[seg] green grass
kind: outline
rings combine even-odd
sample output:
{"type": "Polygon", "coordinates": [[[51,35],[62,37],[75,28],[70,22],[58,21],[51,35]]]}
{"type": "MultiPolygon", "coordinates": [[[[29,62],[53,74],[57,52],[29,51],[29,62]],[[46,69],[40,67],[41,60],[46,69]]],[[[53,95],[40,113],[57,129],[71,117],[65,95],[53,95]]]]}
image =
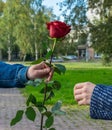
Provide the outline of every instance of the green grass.
{"type": "MultiPolygon", "coordinates": [[[[55,91],[55,96],[52,100],[47,103],[49,104],[53,104],[59,100],[61,100],[62,101],[64,105],[72,105],[77,103],[74,101],[73,92],[74,85],[77,83],[82,82],[90,81],[97,84],[104,84],[108,85],[112,84],[112,77],[111,79],[112,73],[112,67],[105,67],[100,63],[83,63],[75,62],[73,63],[64,63],[67,69],[66,73],[64,75],[60,75],[54,74],[53,80],[54,79],[55,79],[61,82],[62,86],[60,90],[59,91],[55,91]]],[[[26,96],[27,96],[31,93],[35,95],[36,95],[38,101],[40,100],[42,96],[39,92],[40,91],[40,87],[27,87],[23,89],[22,88],[22,93],[26,96]]]]}

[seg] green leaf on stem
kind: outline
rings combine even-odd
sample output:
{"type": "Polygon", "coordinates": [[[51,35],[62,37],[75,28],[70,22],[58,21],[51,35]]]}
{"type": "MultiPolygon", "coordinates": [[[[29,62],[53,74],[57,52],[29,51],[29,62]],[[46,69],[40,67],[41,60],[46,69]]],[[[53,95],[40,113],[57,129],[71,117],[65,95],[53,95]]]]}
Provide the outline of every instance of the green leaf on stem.
{"type": "Polygon", "coordinates": [[[57,130],[55,128],[51,128],[48,130],[57,130]]]}
{"type": "Polygon", "coordinates": [[[32,65],[41,63],[41,62],[45,60],[44,58],[39,58],[38,60],[34,61],[31,63],[32,65]]]}
{"type": "Polygon", "coordinates": [[[53,64],[55,65],[54,68],[54,72],[57,72],[59,74],[63,73],[64,74],[66,70],[65,66],[60,64],[53,64]]]}
{"type": "Polygon", "coordinates": [[[53,52],[52,51],[51,49],[50,51],[48,51],[45,58],[48,59],[49,59],[53,52]]]}
{"type": "Polygon", "coordinates": [[[61,87],[61,83],[59,81],[53,80],[55,81],[51,81],[47,83],[47,85],[52,86],[53,89],[59,90],[61,87]]]}
{"type": "Polygon", "coordinates": [[[43,103],[42,102],[38,102],[34,105],[36,105],[36,107],[42,107],[43,105],[43,103]]]}
{"type": "Polygon", "coordinates": [[[46,115],[48,117],[50,117],[52,114],[52,112],[48,111],[44,112],[43,115],[46,115]]]}
{"type": "Polygon", "coordinates": [[[16,115],[12,120],[10,124],[12,126],[19,122],[19,120],[20,122],[23,116],[24,112],[23,110],[18,110],[20,111],[17,111],[16,115]]]}
{"type": "Polygon", "coordinates": [[[61,71],[56,67],[54,67],[54,72],[55,72],[60,75],[61,75],[61,71]]]}
{"type": "Polygon", "coordinates": [[[41,102],[36,102],[35,107],[37,107],[40,113],[43,113],[47,111],[47,109],[44,105],[43,107],[43,103],[41,102]]]}
{"type": "Polygon", "coordinates": [[[36,113],[34,109],[32,108],[34,107],[29,107],[27,108],[25,113],[27,118],[32,121],[34,121],[36,116],[36,113]]]}
{"type": "Polygon", "coordinates": [[[47,62],[45,62],[47,66],[52,67],[53,65],[47,62]]]}
{"type": "Polygon", "coordinates": [[[61,110],[62,102],[60,101],[58,101],[52,108],[51,110],[53,114],[60,115],[65,115],[67,113],[61,110]]]}
{"type": "Polygon", "coordinates": [[[53,113],[53,114],[58,115],[66,115],[66,112],[61,110],[55,110],[53,113]]]}
{"type": "Polygon", "coordinates": [[[54,81],[52,85],[53,88],[57,90],[59,90],[61,87],[61,83],[58,81],[54,81]]]}
{"type": "Polygon", "coordinates": [[[54,121],[54,117],[52,116],[50,116],[50,118],[49,116],[45,122],[45,127],[48,128],[52,126],[54,121]]]}
{"type": "Polygon", "coordinates": [[[46,101],[50,99],[55,96],[53,91],[52,90],[46,99],[46,101]]]}
{"type": "Polygon", "coordinates": [[[34,81],[30,80],[26,83],[26,87],[27,86],[37,87],[38,86],[42,83],[43,79],[35,79],[34,81]]]}
{"type": "Polygon", "coordinates": [[[26,104],[28,107],[30,103],[36,104],[37,101],[36,100],[35,96],[31,94],[30,94],[27,100],[26,104]]]}
{"type": "Polygon", "coordinates": [[[35,79],[34,82],[34,86],[36,86],[36,87],[40,85],[43,81],[43,79],[35,79]]]}
{"type": "Polygon", "coordinates": [[[46,92],[50,92],[52,89],[53,88],[48,86],[43,88],[42,88],[40,92],[42,94],[44,94],[45,90],[46,92]]]}
{"type": "Polygon", "coordinates": [[[46,112],[47,110],[48,109],[44,106],[40,107],[38,107],[39,112],[42,113],[46,112]]]}
{"type": "Polygon", "coordinates": [[[63,102],[59,101],[56,103],[55,104],[52,108],[52,110],[51,108],[52,112],[56,110],[60,110],[61,108],[62,103],[63,102]]]}

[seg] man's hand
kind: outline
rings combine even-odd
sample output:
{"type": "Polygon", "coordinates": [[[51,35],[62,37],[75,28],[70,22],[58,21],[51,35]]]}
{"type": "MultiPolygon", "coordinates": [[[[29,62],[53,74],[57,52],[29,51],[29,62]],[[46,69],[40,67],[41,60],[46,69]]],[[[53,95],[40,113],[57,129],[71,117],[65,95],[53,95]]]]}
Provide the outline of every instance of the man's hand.
{"type": "Polygon", "coordinates": [[[85,82],[83,83],[79,83],[74,86],[74,96],[79,105],[89,105],[90,103],[92,94],[94,89],[96,85],[90,82],[85,82]]]}
{"type": "Polygon", "coordinates": [[[53,73],[53,69],[46,65],[45,62],[41,62],[40,64],[30,66],[27,72],[27,75],[28,79],[33,80],[37,78],[46,78],[46,82],[50,81],[52,77],[53,73]]]}

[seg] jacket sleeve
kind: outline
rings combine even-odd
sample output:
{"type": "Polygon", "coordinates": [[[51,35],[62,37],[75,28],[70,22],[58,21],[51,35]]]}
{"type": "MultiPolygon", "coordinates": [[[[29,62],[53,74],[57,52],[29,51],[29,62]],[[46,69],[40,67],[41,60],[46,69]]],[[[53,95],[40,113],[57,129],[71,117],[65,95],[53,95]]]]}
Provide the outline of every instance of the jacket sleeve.
{"type": "Polygon", "coordinates": [[[28,69],[29,68],[20,64],[13,64],[13,65],[2,62],[0,62],[0,88],[6,88],[15,87],[22,88],[20,87],[25,87],[25,84],[28,80],[26,74],[28,69]]]}
{"type": "Polygon", "coordinates": [[[90,116],[95,119],[99,119],[112,120],[112,86],[96,85],[96,87],[95,87],[91,98],[90,109],[90,116]]]}

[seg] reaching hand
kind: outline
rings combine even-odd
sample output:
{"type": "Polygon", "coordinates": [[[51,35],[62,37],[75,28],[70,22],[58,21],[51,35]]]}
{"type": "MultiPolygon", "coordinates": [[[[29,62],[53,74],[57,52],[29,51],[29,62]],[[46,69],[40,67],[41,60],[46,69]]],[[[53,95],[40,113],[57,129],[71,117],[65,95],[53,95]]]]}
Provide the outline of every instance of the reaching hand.
{"type": "Polygon", "coordinates": [[[46,78],[46,82],[50,81],[52,77],[53,73],[53,69],[46,65],[45,62],[40,62],[42,63],[30,66],[27,72],[27,75],[28,79],[33,80],[37,78],[46,78]]]}
{"type": "Polygon", "coordinates": [[[83,83],[79,83],[74,86],[74,96],[79,105],[89,105],[90,103],[92,94],[94,89],[96,85],[90,82],[85,82],[83,83]]]}

